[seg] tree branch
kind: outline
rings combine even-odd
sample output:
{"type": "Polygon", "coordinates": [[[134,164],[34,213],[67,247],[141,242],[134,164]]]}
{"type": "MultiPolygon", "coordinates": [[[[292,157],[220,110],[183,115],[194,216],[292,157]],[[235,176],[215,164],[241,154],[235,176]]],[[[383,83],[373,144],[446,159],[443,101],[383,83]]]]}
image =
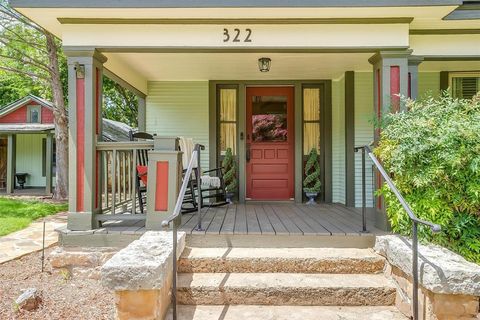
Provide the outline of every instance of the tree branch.
{"type": "Polygon", "coordinates": [[[7,42],[6,42],[0,38],[0,43],[4,45],[10,49],[16,52],[20,56],[29,60],[30,61],[24,61],[23,59],[21,60],[17,58],[11,58],[24,63],[28,63],[44,70],[49,73],[52,72],[51,68],[46,64],[37,59],[31,57],[24,54],[23,52],[16,48],[12,46],[7,42]]]}
{"type": "Polygon", "coordinates": [[[3,70],[16,73],[19,74],[25,75],[30,77],[35,78],[41,79],[49,83],[50,79],[49,78],[42,75],[37,74],[32,72],[25,71],[14,68],[2,66],[0,64],[0,70],[3,70]]]}

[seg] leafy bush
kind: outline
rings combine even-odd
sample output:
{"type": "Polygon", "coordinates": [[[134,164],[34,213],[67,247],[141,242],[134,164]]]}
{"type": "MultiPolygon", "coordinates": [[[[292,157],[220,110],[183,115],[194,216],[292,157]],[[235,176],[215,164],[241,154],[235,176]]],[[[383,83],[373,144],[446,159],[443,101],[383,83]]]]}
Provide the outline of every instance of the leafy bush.
{"type": "MultiPolygon", "coordinates": [[[[420,227],[419,234],[420,239],[444,246],[462,255],[469,260],[480,264],[480,95],[470,100],[455,99],[446,94],[439,98],[428,98],[421,101],[405,101],[410,111],[386,115],[382,121],[381,139],[375,151],[383,163],[387,171],[391,173],[396,185],[419,218],[431,221],[442,226],[442,231],[438,234],[432,234],[428,228],[420,227]]],[[[406,214],[388,187],[384,186],[379,192],[385,197],[387,212],[394,232],[409,235],[411,231],[411,224],[406,214]]]]}
{"type": "Polygon", "coordinates": [[[232,149],[231,148],[227,148],[225,156],[223,160],[222,165],[224,172],[224,180],[226,188],[226,191],[234,193],[236,190],[237,186],[236,167],[236,163],[232,153],[232,149]]]}
{"type": "Polygon", "coordinates": [[[320,192],[321,188],[320,171],[320,166],[318,160],[318,154],[316,148],[312,148],[308,156],[307,161],[305,165],[305,178],[303,184],[305,192],[312,193],[316,193],[320,192]]]}

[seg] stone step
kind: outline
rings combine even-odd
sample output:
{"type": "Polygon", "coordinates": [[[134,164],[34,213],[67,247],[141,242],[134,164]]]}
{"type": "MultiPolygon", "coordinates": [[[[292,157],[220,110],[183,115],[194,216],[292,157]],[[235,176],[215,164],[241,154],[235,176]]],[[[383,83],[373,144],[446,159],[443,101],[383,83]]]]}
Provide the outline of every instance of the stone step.
{"type": "Polygon", "coordinates": [[[178,275],[177,290],[177,296],[180,304],[195,305],[231,305],[245,304],[258,305],[308,305],[331,306],[389,306],[394,304],[396,289],[393,283],[382,274],[314,274],[292,273],[182,273],[178,275]]]}
{"type": "MultiPolygon", "coordinates": [[[[179,305],[177,310],[178,320],[209,320],[213,319],[232,320],[320,320],[404,320],[409,319],[398,311],[396,308],[379,306],[375,307],[368,307],[364,306],[356,307],[320,306],[270,306],[248,305],[223,305],[219,306],[205,305],[191,306],[179,305]]],[[[166,318],[168,320],[172,319],[171,309],[166,318]]]]}
{"type": "Polygon", "coordinates": [[[264,273],[268,272],[305,273],[378,273],[382,272],[385,264],[384,258],[374,253],[372,249],[328,248],[208,248],[188,247],[184,251],[178,263],[179,272],[190,273],[208,272],[221,273],[264,273]]]}

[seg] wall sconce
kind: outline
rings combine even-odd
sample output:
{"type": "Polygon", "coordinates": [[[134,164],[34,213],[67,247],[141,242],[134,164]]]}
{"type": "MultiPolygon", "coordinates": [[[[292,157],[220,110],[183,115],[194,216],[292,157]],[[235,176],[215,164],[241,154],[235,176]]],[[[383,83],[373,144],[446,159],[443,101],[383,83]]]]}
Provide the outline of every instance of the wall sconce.
{"type": "Polygon", "coordinates": [[[85,66],[83,65],[81,65],[77,62],[75,62],[74,71],[75,69],[76,74],[76,78],[79,79],[84,79],[85,77],[85,66]]]}
{"type": "Polygon", "coordinates": [[[263,58],[258,59],[258,64],[260,73],[261,72],[269,72],[271,65],[271,59],[266,57],[261,57],[263,58]]]}

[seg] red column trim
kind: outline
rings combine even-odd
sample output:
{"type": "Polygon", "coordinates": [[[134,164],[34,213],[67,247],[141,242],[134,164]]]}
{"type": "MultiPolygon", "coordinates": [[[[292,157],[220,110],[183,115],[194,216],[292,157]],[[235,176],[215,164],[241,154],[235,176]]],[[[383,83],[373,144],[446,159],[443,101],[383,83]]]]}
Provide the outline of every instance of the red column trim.
{"type": "Polygon", "coordinates": [[[85,79],[81,78],[76,78],[76,120],[77,124],[76,129],[77,151],[76,158],[77,163],[76,174],[77,183],[76,190],[76,203],[77,207],[75,211],[80,212],[84,211],[84,196],[85,162],[85,92],[85,79]]]}
{"type": "Polygon", "coordinates": [[[390,93],[392,105],[393,112],[399,112],[400,110],[400,97],[398,96],[400,92],[400,67],[398,66],[391,66],[390,69],[390,93]]]}
{"type": "Polygon", "coordinates": [[[169,165],[168,161],[158,161],[156,164],[156,179],[155,202],[155,211],[168,211],[168,193],[169,171],[169,165]]]}
{"type": "MultiPolygon", "coordinates": [[[[377,97],[377,118],[379,122],[380,122],[382,114],[382,110],[381,95],[382,97],[381,88],[382,90],[381,82],[381,78],[380,69],[376,69],[376,75],[377,97]]],[[[382,184],[382,180],[381,176],[379,172],[376,172],[376,177],[377,187],[380,187],[382,184]]],[[[378,209],[381,210],[382,206],[382,198],[377,196],[377,200],[376,204],[378,209]]],[[[380,136],[380,128],[376,128],[376,134],[379,140],[380,136]]]]}

